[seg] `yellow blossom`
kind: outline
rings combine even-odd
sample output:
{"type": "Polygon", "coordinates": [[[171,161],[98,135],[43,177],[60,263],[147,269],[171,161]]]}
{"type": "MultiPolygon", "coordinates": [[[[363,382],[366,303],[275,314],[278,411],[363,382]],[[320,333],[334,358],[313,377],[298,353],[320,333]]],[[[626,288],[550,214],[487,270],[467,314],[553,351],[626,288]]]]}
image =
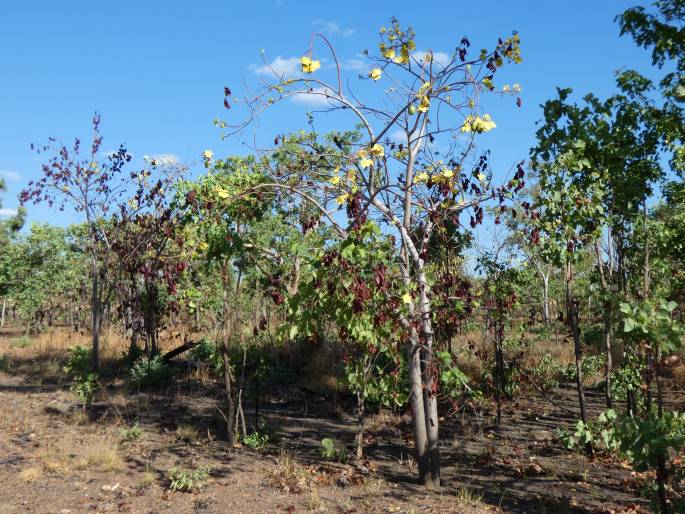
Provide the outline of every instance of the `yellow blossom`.
{"type": "Polygon", "coordinates": [[[487,113],[482,117],[475,115],[468,115],[462,126],[460,130],[465,133],[469,132],[482,133],[487,132],[497,127],[495,123],[487,113]]]}
{"type": "Polygon", "coordinates": [[[336,202],[340,205],[344,204],[348,199],[349,198],[349,194],[347,193],[343,193],[343,194],[339,196],[336,198],[336,202]]]}
{"type": "Polygon", "coordinates": [[[336,186],[340,183],[341,177],[337,175],[334,175],[329,181],[332,185],[336,186]]]}
{"type": "Polygon", "coordinates": [[[424,172],[420,172],[415,176],[414,181],[417,183],[423,182],[427,182],[429,178],[429,177],[428,173],[424,172]]]}
{"type": "Polygon", "coordinates": [[[360,159],[359,164],[362,168],[366,168],[370,167],[373,163],[373,160],[367,157],[363,157],[365,158],[360,159]]]}
{"type": "Polygon", "coordinates": [[[442,173],[441,175],[445,178],[448,179],[452,178],[454,175],[454,171],[450,169],[445,169],[442,173]]]}
{"type": "Polygon", "coordinates": [[[206,160],[211,160],[213,157],[213,152],[210,150],[205,150],[202,154],[202,158],[206,160]]]}
{"type": "Polygon", "coordinates": [[[382,145],[378,144],[374,144],[372,148],[370,150],[371,155],[372,155],[378,158],[382,158],[384,155],[384,148],[382,145]]]}
{"type": "Polygon", "coordinates": [[[230,194],[227,190],[223,189],[218,189],[216,192],[219,197],[223,199],[225,199],[229,198],[230,194]]]}
{"type": "Polygon", "coordinates": [[[383,56],[387,59],[394,59],[396,56],[395,50],[391,48],[389,49],[388,49],[383,52],[383,56]]]}
{"type": "Polygon", "coordinates": [[[505,84],[502,88],[502,92],[506,92],[505,93],[510,91],[510,86],[507,84],[505,84]]]}
{"type": "Polygon", "coordinates": [[[412,302],[412,298],[410,294],[409,293],[405,293],[402,295],[402,299],[403,303],[407,304],[411,304],[412,302]]]}
{"type": "Polygon", "coordinates": [[[316,71],[316,70],[320,68],[320,61],[316,60],[312,60],[309,56],[303,56],[300,60],[303,73],[312,73],[316,71]]]}
{"type": "Polygon", "coordinates": [[[382,70],[379,68],[375,68],[369,73],[369,77],[375,81],[377,81],[381,78],[382,74],[382,70]]]}
{"type": "Polygon", "coordinates": [[[483,173],[479,173],[477,174],[477,178],[480,182],[484,183],[486,181],[486,177],[483,173]]]}

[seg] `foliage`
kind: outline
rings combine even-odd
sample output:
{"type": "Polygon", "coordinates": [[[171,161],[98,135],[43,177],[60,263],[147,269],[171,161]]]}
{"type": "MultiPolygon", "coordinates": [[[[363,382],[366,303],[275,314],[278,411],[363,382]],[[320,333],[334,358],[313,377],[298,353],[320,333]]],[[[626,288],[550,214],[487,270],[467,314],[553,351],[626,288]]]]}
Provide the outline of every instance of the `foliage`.
{"type": "Polygon", "coordinates": [[[252,449],[258,450],[262,450],[266,447],[270,440],[270,436],[266,433],[262,433],[255,431],[242,438],[242,441],[244,445],[252,449]]]}
{"type": "Polygon", "coordinates": [[[122,441],[131,442],[136,440],[142,436],[143,430],[141,426],[136,422],[121,429],[120,434],[120,438],[122,441]]]}
{"type": "Polygon", "coordinates": [[[348,459],[347,451],[345,446],[339,447],[333,439],[327,438],[321,439],[321,447],[320,452],[323,459],[329,460],[333,460],[342,463],[346,463],[348,459]]]}
{"type": "Polygon", "coordinates": [[[594,449],[601,448],[606,452],[613,453],[619,449],[620,443],[619,436],[616,431],[616,424],[618,417],[617,413],[613,409],[609,409],[599,414],[596,420],[585,423],[581,420],[577,421],[573,431],[558,429],[557,434],[563,445],[569,450],[582,451],[586,451],[589,444],[594,449]]]}
{"type": "Polygon", "coordinates": [[[174,372],[172,368],[164,361],[160,355],[156,355],[150,358],[143,356],[133,364],[129,372],[129,380],[132,385],[139,387],[157,387],[168,383],[173,378],[174,372]]]}
{"type": "Polygon", "coordinates": [[[71,376],[73,381],[70,390],[78,399],[82,404],[83,410],[91,405],[93,401],[95,393],[99,387],[98,374],[90,372],[92,363],[91,351],[80,346],[76,346],[69,349],[70,354],[63,368],[64,373],[71,376]]]}
{"type": "Polygon", "coordinates": [[[174,467],[168,472],[169,488],[174,491],[187,492],[196,492],[202,489],[205,485],[210,475],[210,469],[204,466],[194,470],[186,470],[174,467]]]}

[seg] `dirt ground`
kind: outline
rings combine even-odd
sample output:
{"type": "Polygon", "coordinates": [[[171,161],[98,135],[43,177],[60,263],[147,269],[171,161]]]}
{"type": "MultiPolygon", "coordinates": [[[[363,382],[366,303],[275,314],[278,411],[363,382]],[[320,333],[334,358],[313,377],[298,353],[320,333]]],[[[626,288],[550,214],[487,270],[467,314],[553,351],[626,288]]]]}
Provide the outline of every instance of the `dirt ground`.
{"type": "MultiPolygon", "coordinates": [[[[328,436],[344,444],[354,441],[354,418],[331,407],[331,400],[303,390],[272,396],[261,405],[261,414],[274,432],[271,442],[262,452],[241,447],[230,450],[222,436],[221,391],[210,383],[186,376],[164,390],[126,393],[120,380],[107,385],[87,416],[76,404],[59,374],[59,354],[26,350],[26,359],[21,359],[23,349],[9,349],[7,338],[0,342],[0,356],[12,353],[12,364],[0,372],[0,513],[84,513],[88,512],[177,513],[288,513],[311,512],[348,513],[613,512],[646,512],[648,503],[639,496],[641,480],[625,464],[606,457],[589,458],[562,450],[553,432],[557,426],[571,423],[576,408],[574,391],[568,387],[551,392],[551,401],[535,396],[506,404],[501,427],[494,426],[492,413],[462,414],[442,423],[442,490],[428,493],[415,482],[416,468],[412,459],[408,417],[380,411],[368,421],[367,461],[348,464],[324,462],[320,456],[321,439],[328,436]],[[175,492],[169,489],[171,468],[191,469],[208,468],[209,476],[197,493],[175,492]],[[137,437],[127,436],[126,427],[138,422],[137,437]]],[[[598,393],[587,393],[592,414],[602,410],[603,397],[598,393]]],[[[672,400],[681,410],[685,405],[684,395],[673,395],[672,400]]]]}

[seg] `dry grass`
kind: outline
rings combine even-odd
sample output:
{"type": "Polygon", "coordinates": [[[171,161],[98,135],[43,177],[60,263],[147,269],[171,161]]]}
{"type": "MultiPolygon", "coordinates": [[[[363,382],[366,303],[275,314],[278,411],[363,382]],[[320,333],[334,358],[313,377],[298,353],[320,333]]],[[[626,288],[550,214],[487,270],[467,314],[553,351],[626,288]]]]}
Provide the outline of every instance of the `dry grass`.
{"type": "Polygon", "coordinates": [[[364,479],[363,484],[364,493],[368,497],[378,497],[383,496],[388,489],[388,484],[383,478],[379,477],[371,477],[364,479]]]}
{"type": "Polygon", "coordinates": [[[67,434],[60,438],[48,442],[38,454],[39,461],[43,470],[48,473],[57,474],[67,474],[72,471],[92,470],[106,473],[123,471],[126,465],[114,446],[107,438],[103,439],[101,434],[94,433],[90,434],[81,432],[79,437],[73,434],[67,434]]]}
{"type": "Polygon", "coordinates": [[[176,430],[176,438],[188,444],[198,444],[200,441],[200,432],[197,427],[187,424],[181,424],[176,430]]]}
{"type": "Polygon", "coordinates": [[[21,472],[19,476],[22,481],[32,483],[30,482],[35,482],[40,479],[43,475],[43,470],[38,467],[31,467],[25,469],[21,472]]]}

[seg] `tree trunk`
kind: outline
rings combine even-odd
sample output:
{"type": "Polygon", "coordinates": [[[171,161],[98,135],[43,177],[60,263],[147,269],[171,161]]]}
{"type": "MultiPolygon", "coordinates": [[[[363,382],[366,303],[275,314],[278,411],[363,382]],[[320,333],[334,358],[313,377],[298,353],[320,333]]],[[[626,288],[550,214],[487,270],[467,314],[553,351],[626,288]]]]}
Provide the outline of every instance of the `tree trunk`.
{"type": "Polygon", "coordinates": [[[576,371],[576,381],[580,410],[581,418],[584,423],[587,423],[587,418],[586,405],[582,378],[582,352],[581,347],[579,325],[578,304],[572,293],[572,270],[570,262],[567,266],[566,289],[567,317],[574,344],[575,361],[576,371]]]}
{"type": "Polygon", "coordinates": [[[0,329],[4,328],[5,321],[6,305],[6,299],[3,299],[2,308],[0,316],[0,329]]]}
{"type": "Polygon", "coordinates": [[[92,298],[91,302],[92,310],[92,369],[94,373],[97,373],[99,369],[99,340],[102,317],[102,308],[100,296],[100,292],[97,269],[95,270],[92,283],[92,298]]]}
{"type": "Polygon", "coordinates": [[[230,358],[226,344],[220,344],[220,350],[224,368],[223,373],[224,385],[227,402],[227,412],[225,416],[227,427],[227,435],[229,446],[231,449],[235,441],[234,418],[235,405],[232,388],[232,381],[230,373],[230,358]]]}
{"type": "Polygon", "coordinates": [[[549,272],[542,275],[543,279],[543,289],[542,293],[543,299],[542,311],[543,319],[543,324],[548,325],[550,320],[549,297],[549,272]]]}
{"type": "Polygon", "coordinates": [[[356,459],[363,459],[363,447],[364,425],[364,391],[358,391],[356,397],[357,395],[357,423],[356,446],[356,459]]]}
{"type": "Polygon", "coordinates": [[[410,342],[407,348],[407,356],[410,388],[409,403],[412,413],[412,425],[414,438],[415,452],[415,457],[417,464],[420,478],[425,485],[430,485],[431,479],[429,471],[428,442],[424,404],[423,386],[421,368],[421,355],[420,348],[418,344],[418,335],[413,331],[410,342]]]}

